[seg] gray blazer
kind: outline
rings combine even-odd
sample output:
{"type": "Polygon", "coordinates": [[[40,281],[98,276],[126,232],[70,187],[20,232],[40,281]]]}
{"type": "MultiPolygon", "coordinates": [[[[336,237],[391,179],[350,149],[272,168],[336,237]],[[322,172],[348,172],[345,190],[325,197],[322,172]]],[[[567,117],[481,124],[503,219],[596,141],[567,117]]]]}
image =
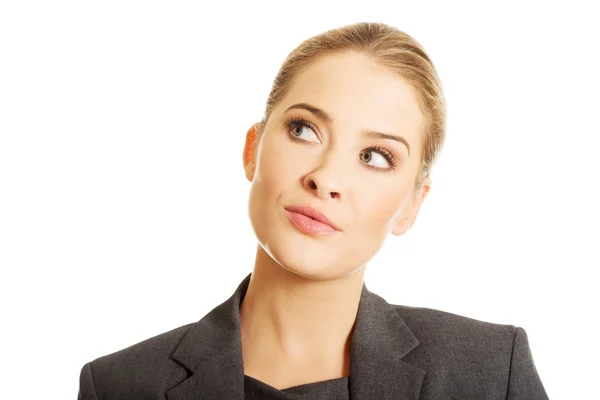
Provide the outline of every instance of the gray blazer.
{"type": "MultiPolygon", "coordinates": [[[[525,330],[514,326],[488,323],[436,310],[392,305],[363,286],[351,347],[350,374],[349,380],[351,400],[429,399],[492,400],[539,400],[548,398],[535,368],[525,330]]],[[[174,400],[213,399],[244,399],[244,376],[239,318],[239,307],[249,283],[250,274],[242,282],[232,296],[197,322],[177,328],[86,364],[80,374],[79,400],[163,399],[174,400]]]]}

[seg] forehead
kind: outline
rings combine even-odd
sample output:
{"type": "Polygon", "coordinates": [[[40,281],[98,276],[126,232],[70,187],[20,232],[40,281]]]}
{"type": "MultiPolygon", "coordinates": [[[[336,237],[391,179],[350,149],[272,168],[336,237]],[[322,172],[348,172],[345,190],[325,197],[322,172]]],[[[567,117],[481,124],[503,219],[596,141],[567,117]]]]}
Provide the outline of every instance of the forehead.
{"type": "Polygon", "coordinates": [[[322,109],[332,117],[334,125],[355,131],[366,129],[400,134],[417,147],[419,143],[422,121],[422,116],[413,87],[401,77],[375,63],[369,56],[355,52],[348,52],[325,56],[305,66],[295,77],[288,91],[277,108],[284,110],[294,104],[303,102],[322,109]]]}

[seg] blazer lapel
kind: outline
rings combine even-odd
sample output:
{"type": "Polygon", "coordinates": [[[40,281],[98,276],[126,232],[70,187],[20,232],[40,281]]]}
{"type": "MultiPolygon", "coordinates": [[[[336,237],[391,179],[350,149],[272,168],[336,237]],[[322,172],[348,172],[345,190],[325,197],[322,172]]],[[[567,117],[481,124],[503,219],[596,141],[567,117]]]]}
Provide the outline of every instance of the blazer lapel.
{"type": "Polygon", "coordinates": [[[389,304],[383,299],[370,291],[363,285],[359,308],[351,344],[350,377],[350,396],[352,400],[359,400],[376,399],[383,400],[418,399],[422,383],[426,372],[418,367],[403,361],[401,359],[420,343],[406,325],[393,306],[389,304]]]}
{"type": "Polygon", "coordinates": [[[191,372],[191,376],[167,392],[167,400],[216,399],[244,399],[244,374],[241,341],[239,307],[247,289],[250,277],[248,274],[231,297],[213,310],[198,322],[192,326],[172,355],[173,359],[180,363],[191,372]]]}
{"type": "MultiPolygon", "coordinates": [[[[350,376],[349,380],[351,400],[383,400],[418,399],[425,372],[421,369],[402,360],[404,356],[417,346],[419,342],[409,329],[393,307],[380,297],[369,291],[364,284],[351,343],[350,376]]],[[[172,355],[172,357],[189,371],[190,376],[167,392],[167,400],[218,399],[244,399],[244,373],[241,340],[239,308],[247,289],[251,275],[248,275],[240,284],[232,296],[192,326],[172,355]]]]}

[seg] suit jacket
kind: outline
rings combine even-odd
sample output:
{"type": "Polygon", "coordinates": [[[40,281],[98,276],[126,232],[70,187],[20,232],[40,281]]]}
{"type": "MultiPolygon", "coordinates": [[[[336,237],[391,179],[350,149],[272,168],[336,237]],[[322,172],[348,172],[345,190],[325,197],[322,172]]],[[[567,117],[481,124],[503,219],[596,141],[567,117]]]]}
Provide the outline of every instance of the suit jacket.
{"type": "MultiPolygon", "coordinates": [[[[543,400],[547,396],[534,365],[525,330],[514,326],[488,323],[436,310],[392,305],[363,286],[351,346],[350,375],[349,381],[351,400],[429,399],[492,400],[543,400]]],[[[250,274],[242,282],[232,296],[197,322],[177,328],[86,364],[80,374],[79,400],[163,399],[174,400],[213,399],[244,399],[244,374],[241,346],[239,307],[249,283],[250,274]]]]}

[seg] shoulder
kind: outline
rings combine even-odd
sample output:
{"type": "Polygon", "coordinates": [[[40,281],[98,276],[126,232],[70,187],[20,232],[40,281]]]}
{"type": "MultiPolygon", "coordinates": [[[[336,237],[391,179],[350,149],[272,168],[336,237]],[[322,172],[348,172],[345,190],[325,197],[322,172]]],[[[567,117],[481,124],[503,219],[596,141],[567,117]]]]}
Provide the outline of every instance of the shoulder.
{"type": "Polygon", "coordinates": [[[449,393],[461,393],[470,398],[492,398],[499,393],[505,397],[529,399],[544,399],[548,398],[535,366],[529,345],[527,333],[523,328],[512,325],[487,322],[451,313],[433,309],[394,305],[396,311],[419,341],[419,345],[403,359],[427,371],[422,393],[433,398],[449,393]]]}
{"type": "Polygon", "coordinates": [[[98,368],[106,366],[112,367],[121,366],[125,367],[131,363],[137,364],[143,360],[146,364],[160,363],[169,358],[171,354],[193,324],[187,324],[136,343],[128,347],[96,359],[93,362],[98,368]]]}
{"type": "Polygon", "coordinates": [[[434,343],[439,340],[448,341],[463,341],[467,340],[472,343],[480,343],[486,345],[491,343],[504,342],[508,341],[511,346],[517,327],[513,325],[487,322],[448,312],[428,308],[393,305],[396,311],[415,335],[421,338],[427,342],[434,343]]]}
{"type": "Polygon", "coordinates": [[[512,325],[506,325],[487,322],[451,313],[433,309],[402,306],[395,306],[396,310],[420,343],[406,358],[429,372],[429,377],[437,387],[445,386],[445,382],[460,382],[466,380],[480,382],[508,382],[508,374],[510,366],[513,343],[516,327],[512,325]]]}
{"type": "Polygon", "coordinates": [[[139,342],[128,347],[96,359],[88,363],[82,368],[80,376],[80,392],[89,392],[94,394],[83,398],[106,398],[117,399],[128,393],[135,393],[137,397],[145,393],[151,394],[158,392],[173,380],[183,380],[186,376],[186,371],[170,358],[171,355],[188,331],[195,324],[187,324],[139,342]]]}
{"type": "MultiPolygon", "coordinates": [[[[498,393],[506,394],[506,390],[512,385],[509,381],[518,379],[514,366],[516,359],[515,353],[527,348],[527,337],[524,329],[512,325],[487,322],[439,310],[395,305],[396,311],[419,341],[419,345],[405,357],[405,361],[415,364],[427,372],[423,391],[435,397],[444,393],[460,393],[479,398],[491,398],[498,393]]],[[[528,365],[533,369],[532,361],[528,360],[528,365]]],[[[530,398],[544,398],[536,395],[530,398]]]]}
{"type": "Polygon", "coordinates": [[[467,362],[472,361],[480,364],[486,362],[494,363],[503,362],[509,365],[513,344],[518,328],[512,325],[487,322],[447,312],[434,309],[394,305],[396,311],[420,343],[415,351],[426,359],[437,360],[452,358],[454,363],[463,360],[467,362]]]}

